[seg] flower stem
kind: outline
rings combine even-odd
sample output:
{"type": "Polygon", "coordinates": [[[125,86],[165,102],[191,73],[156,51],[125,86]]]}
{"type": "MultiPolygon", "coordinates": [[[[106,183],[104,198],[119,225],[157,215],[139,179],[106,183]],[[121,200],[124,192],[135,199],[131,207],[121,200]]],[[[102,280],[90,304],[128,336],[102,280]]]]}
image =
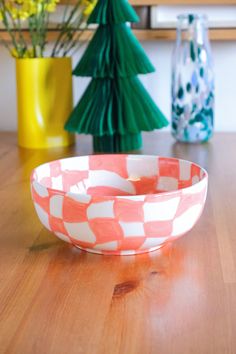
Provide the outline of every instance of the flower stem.
{"type": "Polygon", "coordinates": [[[15,34],[13,34],[11,27],[8,21],[7,15],[9,15],[9,12],[6,6],[5,1],[6,0],[2,0],[3,9],[2,14],[2,20],[5,27],[7,31],[11,38],[13,46],[18,54],[18,46],[16,41],[15,34]]]}
{"type": "MultiPolygon", "coordinates": [[[[76,4],[71,11],[66,21],[57,27],[60,29],[60,32],[53,48],[52,52],[51,57],[55,57],[58,52],[58,46],[60,46],[60,43],[63,42],[63,37],[66,36],[71,29],[70,28],[71,23],[76,12],[78,10],[81,3],[81,0],[78,0],[76,4]]],[[[68,6],[70,5],[65,5],[68,6]]]]}

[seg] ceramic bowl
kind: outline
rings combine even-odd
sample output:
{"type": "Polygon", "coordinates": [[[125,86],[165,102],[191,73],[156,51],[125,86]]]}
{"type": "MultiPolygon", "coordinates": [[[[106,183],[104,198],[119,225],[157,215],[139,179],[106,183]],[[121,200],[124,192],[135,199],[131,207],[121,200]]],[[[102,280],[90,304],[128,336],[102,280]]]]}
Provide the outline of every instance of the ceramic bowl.
{"type": "Polygon", "coordinates": [[[61,239],[79,248],[93,253],[121,255],[137,254],[156,250],[167,242],[172,241],[189,231],[195,224],[199,218],[204,207],[207,192],[208,176],[206,171],[194,163],[179,159],[153,156],[137,155],[98,155],[92,156],[73,157],[44,164],[34,170],[31,177],[31,185],[32,197],[37,214],[43,225],[61,239]]]}

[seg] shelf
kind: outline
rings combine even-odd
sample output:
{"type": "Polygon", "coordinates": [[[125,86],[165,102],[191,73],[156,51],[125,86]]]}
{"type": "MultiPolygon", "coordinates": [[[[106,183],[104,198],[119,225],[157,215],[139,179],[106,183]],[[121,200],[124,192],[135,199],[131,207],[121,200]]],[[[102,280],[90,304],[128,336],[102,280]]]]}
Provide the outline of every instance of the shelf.
{"type": "Polygon", "coordinates": [[[236,5],[236,0],[224,0],[226,1],[220,0],[206,0],[208,1],[202,0],[131,0],[128,2],[134,6],[146,6],[163,5],[167,5],[165,6],[172,5],[236,5]]]}
{"type": "MultiPolygon", "coordinates": [[[[79,40],[84,42],[90,40],[94,32],[95,31],[90,30],[86,30],[84,32],[80,34],[80,38],[79,40]]],[[[52,29],[48,31],[47,36],[47,40],[48,42],[52,42],[55,41],[58,36],[58,31],[52,29]]],[[[4,40],[5,41],[10,42],[10,38],[8,33],[4,30],[0,30],[0,39],[4,40]]],[[[22,32],[26,41],[28,41],[30,37],[29,35],[29,31],[27,30],[23,30],[22,32]]]]}
{"type": "MultiPolygon", "coordinates": [[[[202,5],[236,5],[236,0],[207,0],[205,3],[205,0],[129,0],[130,3],[135,6],[171,5],[197,4],[202,5]]],[[[160,40],[165,41],[171,41],[175,40],[176,34],[175,29],[159,28],[161,29],[134,29],[133,32],[140,41],[156,41],[160,40]]],[[[209,32],[210,39],[214,41],[236,41],[236,28],[216,28],[214,29],[210,29],[209,32]]],[[[89,40],[93,36],[94,31],[90,30],[86,30],[80,36],[79,40],[85,42],[89,40]]],[[[52,29],[48,31],[47,38],[48,42],[52,42],[57,38],[58,34],[56,30],[52,29]]],[[[0,30],[0,34],[1,38],[7,41],[9,40],[9,36],[5,30],[0,30]]],[[[59,4],[75,4],[78,0],[61,0],[59,4]]],[[[29,40],[29,34],[27,30],[24,31],[24,37],[29,40]]]]}
{"type": "MultiPolygon", "coordinates": [[[[175,40],[176,36],[176,32],[175,29],[153,29],[145,30],[147,29],[143,30],[133,30],[134,33],[140,41],[157,40],[175,40]]],[[[226,28],[224,29],[211,29],[209,30],[209,34],[210,40],[215,41],[232,41],[236,40],[236,28],[226,28]]]]}
{"type": "MultiPolygon", "coordinates": [[[[137,29],[132,31],[140,41],[149,41],[147,40],[154,41],[159,40],[170,41],[175,40],[176,32],[174,29],[148,29],[140,30],[142,29],[137,29]]],[[[214,41],[232,41],[236,40],[236,28],[227,28],[223,29],[210,29],[209,32],[210,39],[214,41]]],[[[95,31],[90,30],[86,30],[80,35],[80,40],[84,42],[90,40],[94,32],[95,31]]],[[[54,30],[49,30],[47,38],[48,42],[53,41],[57,38],[58,32],[54,30]]],[[[7,41],[9,40],[9,35],[4,31],[0,31],[1,38],[7,41]]],[[[24,35],[27,41],[29,37],[28,31],[24,31],[24,35]]]]}
{"type": "MultiPolygon", "coordinates": [[[[130,4],[134,6],[144,6],[165,5],[194,5],[236,5],[236,0],[224,0],[226,1],[220,0],[206,0],[208,1],[202,0],[129,0],[130,4]]],[[[68,0],[61,0],[60,4],[68,4],[68,0]]],[[[73,4],[77,1],[75,0],[69,0],[70,3],[73,4]]],[[[116,1],[118,0],[113,0],[116,1]]]]}

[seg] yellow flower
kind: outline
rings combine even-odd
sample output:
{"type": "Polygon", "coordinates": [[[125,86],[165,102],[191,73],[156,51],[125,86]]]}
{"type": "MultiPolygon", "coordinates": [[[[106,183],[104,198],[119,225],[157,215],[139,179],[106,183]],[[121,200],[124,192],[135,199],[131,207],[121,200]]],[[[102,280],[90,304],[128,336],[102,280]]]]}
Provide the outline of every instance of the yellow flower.
{"type": "Polygon", "coordinates": [[[26,20],[28,18],[32,16],[40,14],[43,11],[50,12],[54,12],[56,9],[56,5],[58,4],[59,0],[6,0],[5,3],[6,9],[12,17],[14,19],[26,20]]]}
{"type": "Polygon", "coordinates": [[[56,5],[58,5],[54,2],[55,3],[52,2],[45,5],[45,10],[48,12],[54,12],[56,9],[56,5]]]}
{"type": "Polygon", "coordinates": [[[17,50],[15,49],[17,48],[12,48],[10,52],[12,56],[12,57],[17,58],[19,57],[19,54],[17,50]]]}
{"type": "Polygon", "coordinates": [[[26,50],[23,57],[26,58],[33,58],[34,56],[34,52],[32,48],[30,48],[26,50]]]}
{"type": "Polygon", "coordinates": [[[12,56],[12,57],[17,58],[21,57],[22,58],[33,58],[34,56],[34,52],[32,48],[30,48],[24,51],[23,56],[20,56],[20,51],[15,48],[12,48],[10,52],[12,56]]]}
{"type": "MultiPolygon", "coordinates": [[[[0,21],[2,20],[8,33],[12,32],[14,36],[12,45],[14,45],[13,49],[10,49],[11,55],[16,58],[27,58],[40,57],[44,55],[46,41],[45,40],[48,29],[48,25],[47,21],[43,21],[46,19],[45,12],[50,13],[55,11],[60,0],[6,0],[2,1],[0,0],[0,21]],[[22,24],[23,20],[28,20],[28,24],[30,35],[30,45],[34,48],[28,49],[27,48],[29,44],[25,42],[24,38],[21,35],[15,34],[15,26],[18,25],[20,29],[25,28],[22,24]],[[12,24],[11,19],[16,20],[16,22],[12,24]],[[37,36],[33,35],[37,32],[37,36]]],[[[79,1],[75,8],[78,12],[79,16],[78,17],[80,24],[84,25],[84,20],[91,14],[96,4],[97,0],[81,0],[81,2],[79,1]]],[[[66,20],[62,24],[62,29],[63,33],[66,33],[66,40],[70,42],[71,48],[73,48],[73,31],[75,30],[73,20],[70,19],[68,24],[66,20]]],[[[63,56],[64,55],[69,53],[63,47],[65,40],[65,36],[61,39],[59,34],[59,41],[56,42],[56,46],[52,52],[52,56],[59,55],[61,50],[63,56]]]]}
{"type": "Polygon", "coordinates": [[[90,15],[94,8],[97,2],[97,0],[83,0],[82,3],[84,7],[84,8],[83,12],[84,16],[88,17],[90,15]]]}

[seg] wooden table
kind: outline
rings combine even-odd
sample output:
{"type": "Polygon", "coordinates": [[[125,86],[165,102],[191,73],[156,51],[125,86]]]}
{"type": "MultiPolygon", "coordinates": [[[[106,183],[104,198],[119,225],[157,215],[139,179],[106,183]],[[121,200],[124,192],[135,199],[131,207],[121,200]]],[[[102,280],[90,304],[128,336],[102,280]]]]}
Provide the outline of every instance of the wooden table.
{"type": "Polygon", "coordinates": [[[84,253],[57,239],[42,227],[35,214],[31,200],[29,186],[29,176],[32,169],[37,165],[47,161],[73,155],[91,153],[90,139],[80,137],[76,147],[46,151],[40,150],[36,151],[21,149],[16,146],[16,138],[14,134],[0,133],[0,140],[0,353],[35,354],[94,354],[191,354],[215,354],[236,353],[236,148],[236,134],[217,134],[209,144],[199,145],[188,145],[175,143],[168,133],[151,133],[144,136],[144,146],[143,153],[175,156],[192,160],[204,166],[210,173],[210,186],[205,211],[197,225],[188,235],[156,252],[138,256],[109,257],[84,253]]]}

